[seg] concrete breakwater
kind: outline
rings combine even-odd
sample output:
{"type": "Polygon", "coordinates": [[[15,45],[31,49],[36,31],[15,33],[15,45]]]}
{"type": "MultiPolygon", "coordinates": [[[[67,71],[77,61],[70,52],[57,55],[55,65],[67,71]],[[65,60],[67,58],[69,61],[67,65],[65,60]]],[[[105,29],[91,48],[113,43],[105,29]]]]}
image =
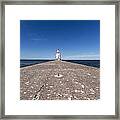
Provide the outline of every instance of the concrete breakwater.
{"type": "Polygon", "coordinates": [[[100,69],[79,64],[62,61],[50,61],[52,62],[48,62],[30,66],[22,68],[20,68],[20,99],[23,100],[96,100],[100,98],[100,69]]]}

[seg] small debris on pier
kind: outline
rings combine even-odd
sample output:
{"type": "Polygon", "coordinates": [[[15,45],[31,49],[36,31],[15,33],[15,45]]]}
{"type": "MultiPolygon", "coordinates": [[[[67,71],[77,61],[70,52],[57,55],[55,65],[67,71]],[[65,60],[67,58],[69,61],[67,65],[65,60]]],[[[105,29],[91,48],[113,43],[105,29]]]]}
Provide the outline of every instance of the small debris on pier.
{"type": "Polygon", "coordinates": [[[59,60],[60,61],[55,60],[50,62],[42,63],[25,67],[24,68],[20,68],[20,99],[23,100],[95,100],[100,99],[100,69],[98,68],[92,67],[74,63],[67,62],[59,60]]]}

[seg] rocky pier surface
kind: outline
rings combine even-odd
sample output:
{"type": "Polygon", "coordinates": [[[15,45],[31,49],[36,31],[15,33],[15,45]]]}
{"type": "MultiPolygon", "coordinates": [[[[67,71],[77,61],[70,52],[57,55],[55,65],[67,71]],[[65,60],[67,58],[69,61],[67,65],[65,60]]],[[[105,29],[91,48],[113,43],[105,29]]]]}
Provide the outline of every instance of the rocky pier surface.
{"type": "Polygon", "coordinates": [[[62,61],[49,61],[51,62],[47,62],[20,68],[20,99],[23,100],[95,100],[100,99],[100,69],[98,68],[88,66],[80,64],[73,63],[62,61]]]}

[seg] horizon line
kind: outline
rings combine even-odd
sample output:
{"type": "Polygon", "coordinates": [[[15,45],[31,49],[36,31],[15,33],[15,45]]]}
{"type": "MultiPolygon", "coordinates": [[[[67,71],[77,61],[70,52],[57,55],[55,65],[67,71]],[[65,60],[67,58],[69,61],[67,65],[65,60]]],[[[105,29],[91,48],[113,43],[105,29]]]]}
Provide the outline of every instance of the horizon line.
{"type": "MultiPolygon", "coordinates": [[[[23,58],[19,60],[57,60],[55,59],[50,59],[46,58],[48,59],[44,58],[42,59],[36,58],[23,58]]],[[[61,59],[64,60],[101,60],[99,59],[61,59]]]]}

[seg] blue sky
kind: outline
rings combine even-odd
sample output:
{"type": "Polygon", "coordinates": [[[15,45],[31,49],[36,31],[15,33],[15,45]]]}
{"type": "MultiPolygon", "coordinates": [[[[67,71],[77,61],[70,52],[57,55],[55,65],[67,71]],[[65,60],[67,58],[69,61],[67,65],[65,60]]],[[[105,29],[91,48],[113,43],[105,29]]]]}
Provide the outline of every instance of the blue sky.
{"type": "Polygon", "coordinates": [[[86,60],[99,60],[100,56],[100,21],[98,20],[21,20],[20,23],[20,58],[23,59],[54,59],[55,57],[55,53],[56,49],[59,49],[60,50],[62,55],[62,59],[67,59],[86,60]]]}

